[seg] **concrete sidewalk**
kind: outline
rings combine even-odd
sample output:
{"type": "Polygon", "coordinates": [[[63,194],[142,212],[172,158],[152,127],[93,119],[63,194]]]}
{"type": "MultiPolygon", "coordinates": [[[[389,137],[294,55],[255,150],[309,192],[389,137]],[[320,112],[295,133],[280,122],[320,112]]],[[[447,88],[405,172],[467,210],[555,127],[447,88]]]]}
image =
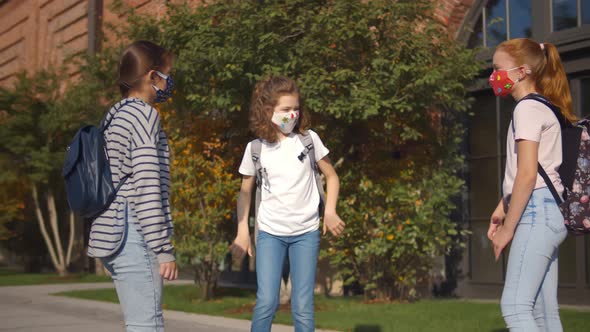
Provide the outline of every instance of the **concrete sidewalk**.
{"type": "MultiPolygon", "coordinates": [[[[74,290],[113,288],[113,283],[93,283],[91,284],[71,284],[1,287],[0,288],[0,331],[63,332],[81,331],[86,332],[100,332],[123,331],[123,321],[119,305],[111,303],[70,298],[50,295],[56,293],[74,290]]],[[[249,321],[227,318],[186,313],[177,311],[165,310],[164,314],[167,332],[203,332],[216,331],[239,332],[249,331],[249,321]]],[[[273,332],[282,332],[293,331],[293,327],[281,325],[273,325],[273,332]]],[[[170,284],[186,284],[188,281],[177,281],[170,284]]]]}

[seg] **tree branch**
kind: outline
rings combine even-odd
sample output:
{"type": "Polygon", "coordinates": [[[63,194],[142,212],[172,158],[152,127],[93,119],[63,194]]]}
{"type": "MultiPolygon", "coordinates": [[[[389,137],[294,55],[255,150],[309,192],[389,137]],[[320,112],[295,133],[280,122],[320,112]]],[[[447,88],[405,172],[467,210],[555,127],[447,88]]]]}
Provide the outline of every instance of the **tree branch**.
{"type": "Polygon", "coordinates": [[[75,218],[74,214],[71,210],[69,213],[69,219],[70,233],[69,237],[67,253],[65,265],[66,268],[70,265],[71,259],[72,250],[74,245],[75,222],[75,218]]]}
{"type": "Polygon", "coordinates": [[[299,31],[295,33],[290,35],[284,36],[285,37],[281,38],[280,43],[282,43],[289,39],[294,38],[298,36],[303,34],[305,32],[303,31],[299,31]]]}

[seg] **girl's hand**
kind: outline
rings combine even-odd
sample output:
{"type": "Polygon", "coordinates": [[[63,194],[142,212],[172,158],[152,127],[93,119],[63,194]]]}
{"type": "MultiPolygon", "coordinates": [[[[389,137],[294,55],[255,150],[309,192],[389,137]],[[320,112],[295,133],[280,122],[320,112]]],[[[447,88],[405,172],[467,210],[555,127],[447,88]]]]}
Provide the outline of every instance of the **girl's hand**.
{"type": "Polygon", "coordinates": [[[500,226],[493,237],[492,243],[494,248],[495,260],[498,261],[500,256],[502,252],[511,241],[514,235],[514,230],[507,226],[500,226]]]}
{"type": "Polygon", "coordinates": [[[250,235],[249,233],[242,234],[238,233],[238,234],[234,241],[230,247],[230,251],[233,257],[240,259],[247,253],[252,258],[251,244],[250,235]]]}
{"type": "Polygon", "coordinates": [[[323,235],[325,235],[327,231],[328,230],[336,237],[340,236],[344,229],[345,225],[345,224],[341,219],[336,213],[326,213],[324,216],[323,235]]]}
{"type": "Polygon", "coordinates": [[[505,211],[504,213],[502,202],[500,202],[500,203],[496,209],[493,213],[490,219],[490,223],[489,228],[487,234],[488,240],[493,241],[494,236],[497,232],[499,227],[502,225],[504,220],[506,216],[505,211]]]}
{"type": "Polygon", "coordinates": [[[177,279],[178,273],[178,269],[175,261],[172,262],[160,263],[160,267],[159,272],[163,279],[171,281],[177,279]]]}

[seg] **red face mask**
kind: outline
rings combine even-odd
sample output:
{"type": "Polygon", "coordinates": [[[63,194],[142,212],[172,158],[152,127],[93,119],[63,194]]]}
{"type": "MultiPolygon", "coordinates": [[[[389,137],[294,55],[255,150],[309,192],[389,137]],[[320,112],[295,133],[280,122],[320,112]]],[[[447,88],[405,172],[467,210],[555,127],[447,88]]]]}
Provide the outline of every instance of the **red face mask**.
{"type": "Polygon", "coordinates": [[[518,69],[522,67],[516,67],[511,69],[505,70],[494,70],[489,78],[489,83],[493,90],[495,95],[501,97],[505,97],[509,95],[511,90],[516,83],[510,79],[507,72],[518,69]]]}

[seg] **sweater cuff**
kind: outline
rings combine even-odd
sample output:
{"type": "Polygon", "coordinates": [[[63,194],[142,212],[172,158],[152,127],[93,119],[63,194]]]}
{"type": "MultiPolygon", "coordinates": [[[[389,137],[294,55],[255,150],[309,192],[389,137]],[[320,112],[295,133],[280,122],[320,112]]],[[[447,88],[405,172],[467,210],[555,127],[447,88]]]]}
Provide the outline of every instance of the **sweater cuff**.
{"type": "Polygon", "coordinates": [[[157,257],[158,263],[162,264],[163,263],[174,262],[176,259],[173,251],[168,251],[170,252],[163,252],[157,253],[157,257]]]}

